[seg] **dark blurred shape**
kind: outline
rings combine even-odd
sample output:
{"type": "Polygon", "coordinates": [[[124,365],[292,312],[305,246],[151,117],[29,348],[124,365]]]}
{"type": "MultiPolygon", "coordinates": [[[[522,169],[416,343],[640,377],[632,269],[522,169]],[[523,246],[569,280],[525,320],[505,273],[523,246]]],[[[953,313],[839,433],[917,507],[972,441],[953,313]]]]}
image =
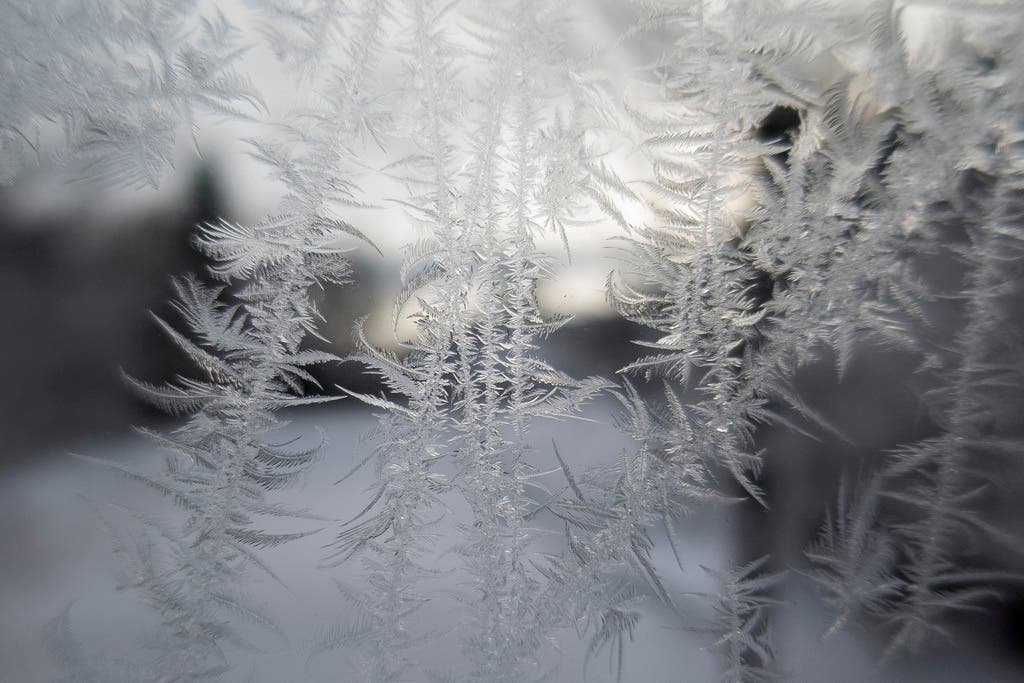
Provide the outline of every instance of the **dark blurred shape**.
{"type": "MultiPolygon", "coordinates": [[[[792,107],[778,105],[772,109],[766,117],[761,121],[756,130],[757,137],[764,141],[780,140],[788,144],[792,142],[801,125],[800,113],[792,107]]],[[[785,163],[788,159],[788,148],[775,156],[785,163]]]]}
{"type": "Polygon", "coordinates": [[[184,201],[173,207],[155,206],[111,222],[101,222],[87,205],[58,218],[16,218],[9,202],[0,197],[0,316],[5,332],[0,338],[0,387],[0,439],[6,448],[2,466],[14,464],[43,450],[54,450],[79,437],[122,433],[129,424],[146,416],[146,409],[125,389],[119,369],[156,383],[179,372],[189,373],[187,363],[159,331],[147,311],[173,319],[168,300],[172,294],[171,277],[203,268],[201,259],[189,246],[194,225],[218,217],[222,203],[213,166],[199,166],[184,201]]]}
{"type": "MultiPolygon", "coordinates": [[[[618,370],[633,362],[642,349],[634,341],[652,338],[651,330],[619,317],[584,318],[580,323],[574,321],[554,332],[543,344],[538,352],[543,358],[571,376],[578,378],[594,375],[614,378],[618,370]]],[[[647,388],[644,383],[639,383],[640,388],[647,388]]]]}

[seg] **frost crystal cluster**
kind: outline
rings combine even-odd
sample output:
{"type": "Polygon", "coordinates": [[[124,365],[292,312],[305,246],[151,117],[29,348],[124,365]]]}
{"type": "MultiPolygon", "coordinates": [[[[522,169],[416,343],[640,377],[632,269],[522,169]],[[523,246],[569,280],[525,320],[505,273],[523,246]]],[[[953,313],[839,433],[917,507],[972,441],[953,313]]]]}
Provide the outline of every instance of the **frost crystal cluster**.
{"type": "Polygon", "coordinates": [[[159,517],[116,505],[94,506],[116,541],[126,588],[152,611],[152,631],[126,655],[90,651],[77,636],[88,616],[70,607],[48,625],[46,637],[70,682],[242,680],[278,648],[296,656],[296,681],[324,662],[344,662],[332,680],[535,681],[599,675],[560,662],[564,644],[580,641],[586,658],[609,657],[611,678],[642,681],[644,662],[630,661],[631,644],[654,609],[668,612],[681,633],[701,631],[723,682],[786,680],[795,666],[771,620],[797,585],[814,585],[831,639],[858,628],[880,634],[877,656],[905,660],[955,633],[963,615],[986,613],[1022,584],[1019,527],[1002,526],[1000,472],[1022,472],[1024,179],[1024,8],[1016,1],[591,0],[247,0],[243,3],[69,0],[49,3],[3,0],[0,4],[0,181],[14,188],[40,164],[115,186],[157,186],[201,109],[250,126],[249,151],[282,186],[275,214],[248,224],[221,219],[198,227],[193,245],[209,259],[208,273],[176,280],[178,321],[155,321],[196,367],[194,374],[160,386],[127,376],[128,387],[176,418],[166,431],[144,430],[169,453],[158,474],[92,458],[171,501],[179,509],[159,517]],[[804,553],[780,557],[742,546],[732,562],[700,570],[689,520],[741,508],[753,519],[781,502],[787,435],[827,451],[858,439],[808,388],[807,372],[826,373],[841,393],[864,361],[891,356],[916,366],[920,438],[835,466],[819,534],[802,538],[804,553]],[[538,289],[575,260],[581,234],[616,230],[606,262],[609,307],[638,330],[633,360],[604,376],[573,377],[548,358],[545,343],[574,324],[542,307],[538,289]],[[414,333],[389,347],[373,341],[365,319],[354,323],[355,352],[341,358],[315,348],[326,334],[315,290],[351,280],[346,251],[377,236],[359,221],[373,207],[389,206],[406,235],[392,327],[412,321],[414,333]],[[314,535],[323,547],[316,570],[337,577],[329,622],[309,641],[291,639],[262,596],[243,590],[260,574],[289,589],[268,551],[314,535]],[[336,452],[324,438],[288,440],[282,409],[339,399],[372,407],[377,426],[363,453],[336,452]],[[369,472],[374,482],[352,518],[305,503],[301,484],[319,475],[325,459],[348,471],[338,489],[369,472]],[[303,99],[289,112],[271,112],[246,69],[248,54],[270,51],[299,84],[303,99]],[[545,443],[535,436],[554,420],[578,430],[611,414],[628,448],[585,454],[569,438],[545,443]],[[380,380],[378,392],[319,385],[312,365],[356,364],[380,380]],[[450,629],[433,628],[423,612],[444,599],[458,612],[450,629]],[[458,642],[459,658],[440,664],[426,655],[441,642],[458,642]],[[593,29],[609,16],[619,25],[606,36],[593,29]],[[392,187],[384,198],[363,188],[392,187]],[[541,248],[549,234],[561,251],[541,248]]]}

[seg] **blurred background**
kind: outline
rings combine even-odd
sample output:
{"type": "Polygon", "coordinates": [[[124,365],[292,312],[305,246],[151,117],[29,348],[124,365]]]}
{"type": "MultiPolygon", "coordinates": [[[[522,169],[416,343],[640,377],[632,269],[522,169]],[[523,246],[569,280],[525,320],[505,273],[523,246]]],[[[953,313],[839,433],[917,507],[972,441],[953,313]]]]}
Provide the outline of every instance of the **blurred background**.
{"type": "MultiPolygon", "coordinates": [[[[39,635],[43,624],[73,602],[77,620],[98,638],[132,632],[133,608],[101,597],[112,589],[110,548],[88,502],[117,494],[146,508],[146,496],[122,492],[123,480],[70,459],[72,451],[110,458],[145,470],[159,468],[161,452],[132,433],[132,425],[173,429],[175,422],[153,411],[124,387],[121,371],[157,384],[192,371],[189,362],[154,324],[151,313],[173,321],[171,278],[206,267],[190,244],[197,225],[222,218],[238,222],[254,221],[274,212],[282,191],[244,151],[252,126],[213,119],[197,121],[197,140],[181,134],[173,164],[156,189],[120,190],[87,181],[69,182],[44,166],[0,190],[0,549],[0,681],[7,683],[54,680],[55,671],[39,635]]],[[[771,552],[776,569],[804,567],[803,552],[835,500],[840,474],[870,467],[885,449],[927,436],[930,426],[918,407],[921,382],[912,359],[898,353],[862,348],[840,383],[831,357],[803,370],[796,381],[801,394],[853,440],[805,436],[786,429],[765,428],[758,439],[768,454],[762,480],[772,508],[743,504],[696,515],[692,524],[693,564],[721,565],[771,552]]],[[[1024,681],[1024,593],[1012,592],[993,612],[957,623],[957,647],[877,670],[878,634],[844,633],[822,645],[817,639],[830,617],[798,574],[786,587],[788,606],[781,608],[777,642],[788,681],[1024,681]]],[[[605,278],[621,262],[613,225],[593,225],[568,235],[574,258],[538,290],[544,311],[575,318],[546,341],[540,353],[570,376],[613,375],[638,355],[633,341],[654,335],[614,315],[605,300],[605,278]]],[[[367,315],[371,341],[383,347],[398,348],[390,326],[403,247],[414,233],[398,210],[355,210],[351,219],[381,247],[383,258],[366,246],[353,251],[354,284],[319,293],[328,349],[343,356],[350,348],[352,322],[367,315]]],[[[374,417],[352,400],[292,415],[299,434],[324,426],[332,440],[330,456],[311,476],[306,496],[342,514],[361,507],[365,478],[341,490],[326,485],[366,455],[374,417]]],[[[713,680],[715,665],[706,640],[685,631],[664,612],[652,606],[633,654],[627,654],[627,681],[713,680]]],[[[597,427],[563,424],[537,429],[536,443],[565,442],[571,463],[614,457],[629,446],[614,428],[611,401],[588,410],[597,427]]],[[[312,631],[335,614],[319,597],[332,583],[320,574],[298,588],[299,603],[276,597],[300,630],[312,631]]],[[[295,86],[269,53],[255,50],[245,71],[261,74],[259,86],[272,113],[285,113],[295,86]]],[[[1006,471],[1006,488],[992,515],[1020,535],[1021,471],[1020,467],[1006,471]]],[[[377,394],[375,382],[351,363],[320,370],[321,385],[377,394]]],[[[307,578],[318,563],[319,543],[277,553],[279,566],[307,578]]],[[[593,30],[611,38],[629,17],[618,2],[594,3],[593,30]]],[[[563,681],[578,680],[584,650],[567,638],[563,681]]],[[[337,680],[326,663],[296,665],[308,681],[337,680]]],[[[254,680],[302,680],[269,664],[254,680]]],[[[612,679],[603,662],[591,666],[589,681],[612,679]]],[[[956,310],[940,316],[939,330],[956,331],[956,310]]],[[[561,242],[552,234],[540,247],[561,259],[561,242]]],[[[787,123],[782,115],[762,124],[784,131],[787,123]]],[[[998,562],[1024,569],[1020,559],[1000,556],[998,562]]],[[[624,66],[642,62],[642,55],[621,55],[624,66]]],[[[694,582],[679,578],[676,587],[694,591],[694,582]]]]}

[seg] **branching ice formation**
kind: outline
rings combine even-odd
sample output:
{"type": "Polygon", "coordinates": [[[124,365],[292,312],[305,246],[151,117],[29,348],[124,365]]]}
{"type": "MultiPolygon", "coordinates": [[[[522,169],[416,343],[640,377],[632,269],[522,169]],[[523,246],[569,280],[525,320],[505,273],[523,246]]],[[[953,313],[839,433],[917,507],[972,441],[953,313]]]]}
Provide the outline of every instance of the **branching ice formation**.
{"type": "MultiPolygon", "coordinates": [[[[663,541],[687,570],[685,516],[694,506],[752,499],[768,508],[774,495],[758,474],[784,453],[765,453],[762,430],[778,425],[825,439],[846,438],[799,389],[800,369],[832,361],[841,383],[867,348],[895,349],[919,362],[930,436],[888,451],[857,485],[843,483],[803,568],[835,614],[828,635],[859,622],[887,626],[889,655],[916,652],[937,632],[951,634],[950,615],[983,611],[1021,577],[976,551],[979,540],[1012,550],[1020,542],[991,519],[988,506],[998,498],[989,459],[1020,456],[1022,250],[1024,11],[1010,0],[878,0],[856,9],[812,0],[635,2],[633,24],[616,43],[651,56],[620,103],[597,46],[571,47],[580,24],[575,3],[547,0],[448,3],[431,0],[250,0],[247,4],[266,43],[296,75],[305,101],[250,146],[285,189],[279,212],[252,225],[222,220],[203,226],[195,241],[224,287],[177,279],[179,326],[156,322],[202,373],[160,386],[129,378],[135,391],[182,421],[175,430],[146,433],[173,453],[159,476],[101,461],[177,503],[181,518],[168,520],[127,512],[141,530],[115,534],[129,571],[124,581],[155,609],[162,630],[151,658],[94,657],[76,640],[69,607],[47,630],[72,680],[200,680],[227,674],[252,622],[274,629],[258,603],[233,588],[251,567],[275,576],[258,551],[308,534],[265,530],[264,517],[318,515],[280,505],[274,498],[324,451],[279,442],[281,408],[349,396],[376,409],[375,483],[360,513],[333,531],[324,565],[361,562],[360,582],[340,584],[347,604],[310,652],[344,648],[362,681],[404,680],[421,674],[417,648],[437,637],[416,619],[431,599],[439,552],[455,550],[466,605],[454,630],[465,655],[446,675],[461,681],[539,680],[557,671],[552,642],[572,628],[592,655],[606,647],[619,677],[645,600],[658,599],[685,623],[688,605],[655,557],[663,541]],[[542,340],[570,322],[543,311],[536,290],[562,263],[537,247],[541,233],[557,234],[570,261],[575,230],[600,221],[619,226],[626,264],[608,277],[608,298],[618,314],[653,332],[618,381],[571,377],[542,359],[542,340]],[[375,347],[362,320],[355,327],[356,352],[343,360],[308,348],[321,320],[309,290],[349,279],[343,252],[352,239],[370,242],[347,216],[372,204],[360,183],[373,174],[397,186],[387,199],[420,233],[405,249],[393,322],[412,316],[416,333],[396,352],[375,347]],[[574,472],[555,443],[549,452],[532,443],[538,419],[572,419],[599,396],[611,397],[632,447],[574,472]],[[307,367],[340,361],[358,363],[381,380],[383,394],[320,390],[307,367]],[[603,135],[610,128],[634,143],[647,165],[638,173],[618,166],[603,135]],[[561,546],[538,551],[540,521],[565,528],[561,546]],[[934,263],[956,263],[959,285],[941,292],[934,263]],[[448,509],[467,508],[472,521],[445,537],[448,509]],[[792,119],[784,130],[766,131],[774,118],[792,119]],[[960,330],[946,333],[949,310],[960,330]]],[[[247,48],[222,14],[200,2],[77,0],[44,11],[27,2],[1,2],[0,183],[10,186],[46,160],[114,186],[157,186],[181,128],[194,127],[199,107],[250,121],[267,107],[239,66],[247,48]]],[[[716,615],[724,681],[762,681],[776,677],[767,614],[787,579],[768,572],[769,558],[712,571],[721,587],[705,596],[716,615]]]]}

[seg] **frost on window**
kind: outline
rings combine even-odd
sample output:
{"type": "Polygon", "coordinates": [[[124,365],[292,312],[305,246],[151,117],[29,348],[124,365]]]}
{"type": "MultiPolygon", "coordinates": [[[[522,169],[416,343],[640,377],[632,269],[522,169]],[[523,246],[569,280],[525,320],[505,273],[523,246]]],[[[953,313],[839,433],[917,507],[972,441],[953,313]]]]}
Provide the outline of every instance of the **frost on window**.
{"type": "Polygon", "coordinates": [[[1015,511],[1024,487],[1022,452],[1024,185],[1023,9],[1011,0],[905,1],[311,0],[7,2],[0,3],[0,278],[7,329],[4,404],[11,461],[0,482],[9,569],[1,573],[0,659],[14,681],[624,681],[1011,680],[1021,677],[1022,530],[1015,511]]]}

